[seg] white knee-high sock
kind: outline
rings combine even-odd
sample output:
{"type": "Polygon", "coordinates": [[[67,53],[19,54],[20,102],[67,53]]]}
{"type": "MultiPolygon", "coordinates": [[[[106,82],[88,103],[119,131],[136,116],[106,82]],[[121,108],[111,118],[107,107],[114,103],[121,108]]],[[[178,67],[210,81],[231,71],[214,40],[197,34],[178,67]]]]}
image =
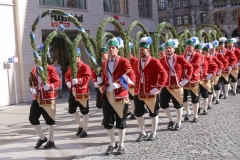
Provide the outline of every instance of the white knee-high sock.
{"type": "Polygon", "coordinates": [[[39,135],[39,139],[44,140],[45,137],[43,133],[40,125],[33,125],[35,129],[35,130],[38,134],[39,135]]]}
{"type": "Polygon", "coordinates": [[[119,140],[119,145],[122,147],[124,147],[124,145],[125,133],[126,129],[120,129],[118,130],[119,140]]]}
{"type": "Polygon", "coordinates": [[[131,104],[132,114],[134,114],[135,108],[134,100],[130,100],[131,104]]]}
{"type": "Polygon", "coordinates": [[[176,110],[177,116],[177,122],[180,126],[181,125],[182,113],[183,111],[181,107],[180,109],[178,109],[176,110]]]}
{"type": "Polygon", "coordinates": [[[80,119],[80,117],[78,113],[76,112],[73,114],[72,115],[73,117],[78,124],[80,128],[83,128],[83,125],[80,119]]]}
{"type": "Polygon", "coordinates": [[[233,92],[236,93],[237,86],[237,82],[233,82],[235,83],[232,83],[233,88],[233,92]]]}
{"type": "Polygon", "coordinates": [[[211,105],[213,97],[213,94],[209,94],[208,97],[208,104],[211,105]]]}
{"type": "Polygon", "coordinates": [[[237,80],[237,85],[240,85],[240,79],[237,80]]]}
{"type": "Polygon", "coordinates": [[[146,135],[145,128],[145,122],[143,117],[136,117],[138,123],[141,133],[142,134],[146,135]]]}
{"type": "Polygon", "coordinates": [[[198,113],[199,103],[196,103],[192,104],[193,106],[194,117],[197,118],[198,117],[198,113]]]}
{"type": "Polygon", "coordinates": [[[167,109],[164,109],[164,111],[167,116],[169,120],[169,121],[173,122],[174,120],[173,119],[169,108],[165,108],[167,109]]]}
{"type": "Polygon", "coordinates": [[[213,89],[212,93],[213,91],[213,97],[216,97],[216,93],[214,89],[213,89]]]}
{"type": "Polygon", "coordinates": [[[224,95],[223,94],[223,91],[222,84],[220,84],[220,94],[224,95]]]}
{"type": "Polygon", "coordinates": [[[114,129],[113,128],[111,129],[107,129],[108,135],[110,139],[110,145],[115,146],[115,142],[114,129]]]}
{"type": "Polygon", "coordinates": [[[224,85],[225,95],[228,96],[228,94],[230,86],[229,84],[226,84],[224,85]]]}
{"type": "Polygon", "coordinates": [[[53,137],[55,128],[54,125],[49,125],[49,141],[53,142],[53,137]]]}
{"type": "Polygon", "coordinates": [[[153,135],[156,135],[156,132],[158,124],[158,116],[154,117],[151,118],[152,124],[152,131],[153,135]]]}
{"type": "Polygon", "coordinates": [[[203,98],[203,109],[206,110],[207,108],[208,98],[203,98]]]}
{"type": "Polygon", "coordinates": [[[188,102],[184,102],[183,105],[186,112],[186,114],[191,114],[190,108],[189,107],[188,102]]]}
{"type": "Polygon", "coordinates": [[[89,119],[89,114],[85,114],[87,115],[83,115],[83,130],[87,132],[87,128],[89,119]]]}
{"type": "Polygon", "coordinates": [[[220,90],[219,90],[217,91],[216,92],[216,100],[219,100],[220,90]]]}

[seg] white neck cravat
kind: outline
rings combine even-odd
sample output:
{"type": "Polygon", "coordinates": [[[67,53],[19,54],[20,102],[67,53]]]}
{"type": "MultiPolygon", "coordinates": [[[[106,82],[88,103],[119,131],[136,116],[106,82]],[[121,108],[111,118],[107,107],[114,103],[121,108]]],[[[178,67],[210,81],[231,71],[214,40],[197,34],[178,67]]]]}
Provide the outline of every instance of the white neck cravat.
{"type": "Polygon", "coordinates": [[[146,60],[145,59],[141,59],[141,70],[140,74],[141,72],[141,77],[140,82],[143,83],[143,69],[146,62],[146,60]]]}

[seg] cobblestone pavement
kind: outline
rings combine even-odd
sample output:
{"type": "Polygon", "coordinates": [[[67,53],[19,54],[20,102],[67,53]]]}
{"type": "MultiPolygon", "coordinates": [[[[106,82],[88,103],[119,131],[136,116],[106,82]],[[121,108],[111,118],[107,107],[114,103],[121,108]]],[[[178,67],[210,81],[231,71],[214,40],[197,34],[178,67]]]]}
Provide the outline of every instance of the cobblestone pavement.
{"type": "MultiPolygon", "coordinates": [[[[103,153],[107,150],[109,140],[105,129],[100,124],[102,119],[102,115],[95,106],[93,94],[90,103],[90,115],[88,131],[88,137],[83,139],[75,136],[76,128],[76,124],[71,116],[67,112],[67,98],[57,99],[57,106],[56,129],[54,137],[56,147],[49,150],[40,149],[36,151],[33,147],[37,140],[37,135],[28,121],[29,108],[30,104],[23,104],[16,106],[0,107],[0,160],[14,159],[23,160],[30,160],[34,159],[41,160],[57,160],[94,159],[100,160],[111,159],[158,159],[179,160],[184,159],[188,160],[195,159],[224,159],[228,160],[233,159],[235,160],[240,159],[240,105],[239,106],[240,95],[233,96],[229,95],[229,99],[221,99],[219,105],[213,104],[208,115],[199,115],[199,123],[182,122],[182,130],[178,131],[170,131],[166,130],[168,120],[161,109],[159,116],[159,122],[156,140],[151,142],[147,141],[138,143],[134,140],[138,137],[139,131],[136,120],[127,120],[128,127],[126,131],[125,144],[126,155],[118,156],[114,154],[106,157],[103,153]]],[[[145,116],[147,132],[151,131],[150,119],[147,113],[145,116]]],[[[48,137],[47,127],[42,119],[41,122],[44,133],[48,137]]],[[[176,120],[175,109],[171,108],[172,114],[176,120]]],[[[117,129],[115,133],[117,138],[117,129]]]]}

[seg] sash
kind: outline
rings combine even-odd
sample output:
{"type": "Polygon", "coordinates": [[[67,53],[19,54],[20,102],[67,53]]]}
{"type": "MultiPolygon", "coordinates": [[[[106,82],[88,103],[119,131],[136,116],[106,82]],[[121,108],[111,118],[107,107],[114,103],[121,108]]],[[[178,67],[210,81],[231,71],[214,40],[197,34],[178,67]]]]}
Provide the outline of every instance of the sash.
{"type": "Polygon", "coordinates": [[[236,80],[238,77],[238,73],[239,71],[237,67],[236,69],[232,69],[230,73],[236,80]]]}
{"type": "Polygon", "coordinates": [[[197,97],[199,92],[199,87],[198,82],[193,84],[189,83],[184,86],[184,89],[189,90],[191,90],[197,97]]]}
{"type": "Polygon", "coordinates": [[[211,92],[212,88],[212,84],[210,80],[206,80],[204,81],[200,81],[200,85],[204,87],[208,92],[211,92]]]}
{"type": "Polygon", "coordinates": [[[114,96],[113,93],[114,92],[106,92],[106,96],[109,102],[113,108],[120,118],[123,118],[123,114],[124,106],[127,102],[128,104],[128,101],[116,101],[114,96]]]}
{"type": "Polygon", "coordinates": [[[75,100],[82,104],[82,105],[85,109],[87,107],[87,103],[90,98],[90,94],[89,93],[80,95],[76,94],[76,88],[74,87],[72,87],[72,93],[75,98],[75,100]]]}
{"type": "Polygon", "coordinates": [[[169,88],[167,87],[166,86],[167,89],[170,93],[179,103],[179,104],[183,104],[183,100],[184,94],[183,87],[181,87],[177,89],[175,89],[175,85],[176,85],[175,83],[173,87],[172,84],[169,88]]]}
{"type": "Polygon", "coordinates": [[[41,96],[37,96],[37,101],[40,107],[42,107],[48,114],[53,120],[55,120],[56,112],[56,101],[55,99],[51,100],[44,100],[41,98],[39,97],[41,96]]]}

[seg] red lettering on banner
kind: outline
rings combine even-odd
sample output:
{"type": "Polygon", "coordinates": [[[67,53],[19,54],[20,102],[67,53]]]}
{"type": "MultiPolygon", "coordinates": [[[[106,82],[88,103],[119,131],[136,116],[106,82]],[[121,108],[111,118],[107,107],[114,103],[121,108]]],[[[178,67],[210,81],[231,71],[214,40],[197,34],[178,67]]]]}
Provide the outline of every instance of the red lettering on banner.
{"type": "Polygon", "coordinates": [[[51,25],[55,27],[60,26],[58,25],[62,24],[66,27],[70,27],[70,22],[51,22],[51,25]]]}

